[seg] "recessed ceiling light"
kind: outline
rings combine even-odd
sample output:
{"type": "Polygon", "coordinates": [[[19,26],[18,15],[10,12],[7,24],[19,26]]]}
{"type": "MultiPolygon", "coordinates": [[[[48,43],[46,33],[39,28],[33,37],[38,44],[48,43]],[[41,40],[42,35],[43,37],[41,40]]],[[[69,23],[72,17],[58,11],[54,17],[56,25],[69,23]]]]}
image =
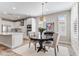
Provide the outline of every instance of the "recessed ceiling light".
{"type": "Polygon", "coordinates": [[[17,9],[15,8],[17,7],[12,7],[13,10],[17,9]]]}

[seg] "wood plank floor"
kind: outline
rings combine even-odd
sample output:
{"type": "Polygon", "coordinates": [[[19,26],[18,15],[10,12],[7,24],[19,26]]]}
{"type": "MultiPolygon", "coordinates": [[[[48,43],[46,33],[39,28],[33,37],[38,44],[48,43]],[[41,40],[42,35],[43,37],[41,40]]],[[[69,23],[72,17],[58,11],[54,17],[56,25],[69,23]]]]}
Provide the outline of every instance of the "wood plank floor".
{"type": "MultiPolygon", "coordinates": [[[[18,54],[12,51],[13,50],[1,44],[0,45],[0,56],[22,56],[18,54]]],[[[76,55],[71,45],[59,43],[61,44],[58,44],[66,47],[68,47],[69,52],[70,56],[76,56],[76,55]]],[[[28,40],[24,40],[24,41],[23,45],[28,44],[28,40]]],[[[18,47],[17,46],[17,48],[18,48],[18,47]]]]}

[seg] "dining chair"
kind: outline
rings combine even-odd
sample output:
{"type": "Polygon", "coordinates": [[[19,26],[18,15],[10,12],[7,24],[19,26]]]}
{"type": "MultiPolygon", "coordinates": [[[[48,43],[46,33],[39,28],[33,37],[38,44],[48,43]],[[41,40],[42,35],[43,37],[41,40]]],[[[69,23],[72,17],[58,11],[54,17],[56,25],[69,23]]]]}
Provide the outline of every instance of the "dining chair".
{"type": "Polygon", "coordinates": [[[35,32],[31,32],[29,38],[29,49],[31,45],[32,42],[35,48],[36,51],[36,46],[37,42],[30,39],[35,37],[36,37],[36,36],[35,32]]]}
{"type": "Polygon", "coordinates": [[[50,48],[50,47],[55,49],[54,50],[55,56],[57,56],[57,51],[59,51],[58,44],[60,37],[61,36],[57,33],[54,33],[53,35],[53,39],[52,43],[48,44],[49,43],[44,43],[45,48],[46,46],[50,48]]]}

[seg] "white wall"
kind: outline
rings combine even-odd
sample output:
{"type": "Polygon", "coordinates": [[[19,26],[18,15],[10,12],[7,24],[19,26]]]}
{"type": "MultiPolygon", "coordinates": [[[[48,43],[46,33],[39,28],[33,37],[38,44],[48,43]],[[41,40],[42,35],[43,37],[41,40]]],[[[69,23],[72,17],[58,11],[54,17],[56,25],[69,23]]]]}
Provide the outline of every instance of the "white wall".
{"type": "MultiPolygon", "coordinates": [[[[78,12],[79,8],[78,10],[79,7],[77,2],[72,6],[71,11],[71,42],[72,46],[74,49],[77,55],[79,55],[79,44],[78,35],[78,31],[77,34],[75,34],[74,29],[75,29],[74,24],[78,25],[78,19],[79,21],[78,16],[78,14],[79,10],[78,12]],[[75,22],[76,20],[76,24],[75,22]]],[[[76,29],[78,30],[78,28],[76,29]]],[[[77,25],[77,27],[78,27],[78,26],[77,25]]]]}

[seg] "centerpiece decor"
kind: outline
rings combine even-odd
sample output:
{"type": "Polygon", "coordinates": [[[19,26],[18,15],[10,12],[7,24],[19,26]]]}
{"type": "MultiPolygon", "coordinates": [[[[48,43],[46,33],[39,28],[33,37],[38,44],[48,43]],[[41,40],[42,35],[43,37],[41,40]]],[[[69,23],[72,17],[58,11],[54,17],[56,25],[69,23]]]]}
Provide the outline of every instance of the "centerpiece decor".
{"type": "Polygon", "coordinates": [[[42,38],[42,33],[45,29],[40,27],[39,29],[41,40],[42,38]]]}

